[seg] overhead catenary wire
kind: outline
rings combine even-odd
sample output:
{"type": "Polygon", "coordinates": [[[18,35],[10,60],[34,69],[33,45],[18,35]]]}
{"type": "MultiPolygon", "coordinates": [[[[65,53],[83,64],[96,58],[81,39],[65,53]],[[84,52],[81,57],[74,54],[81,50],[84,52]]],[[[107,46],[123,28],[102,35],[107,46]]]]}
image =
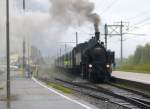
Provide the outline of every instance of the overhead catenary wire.
{"type": "Polygon", "coordinates": [[[130,26],[130,31],[134,31],[132,30],[143,28],[145,26],[150,24],[150,17],[148,17],[146,18],[141,20],[135,23],[130,26]]]}
{"type": "Polygon", "coordinates": [[[142,28],[147,25],[150,25],[150,17],[146,18],[144,20],[140,21],[135,24],[131,25],[130,30],[130,31],[134,31],[133,30],[142,28]]]}
{"type": "Polygon", "coordinates": [[[131,21],[135,20],[139,18],[142,18],[145,14],[146,16],[148,12],[149,14],[150,9],[143,11],[137,14],[136,15],[126,19],[130,21],[131,21]]]}
{"type": "MultiPolygon", "coordinates": [[[[146,17],[134,23],[132,26],[138,26],[139,24],[139,26],[144,24],[148,22],[149,20],[150,22],[150,16],[146,17]]],[[[127,19],[130,20],[140,18],[137,16],[142,16],[143,18],[143,14],[149,13],[147,12],[150,10],[146,11],[140,13],[131,19],[127,19]]]]}
{"type": "Polygon", "coordinates": [[[116,4],[118,0],[114,0],[99,14],[101,15],[105,13],[109,10],[116,4]]]}
{"type": "Polygon", "coordinates": [[[134,25],[134,26],[142,24],[148,21],[150,21],[150,17],[148,17],[144,19],[132,25],[134,25]]]}

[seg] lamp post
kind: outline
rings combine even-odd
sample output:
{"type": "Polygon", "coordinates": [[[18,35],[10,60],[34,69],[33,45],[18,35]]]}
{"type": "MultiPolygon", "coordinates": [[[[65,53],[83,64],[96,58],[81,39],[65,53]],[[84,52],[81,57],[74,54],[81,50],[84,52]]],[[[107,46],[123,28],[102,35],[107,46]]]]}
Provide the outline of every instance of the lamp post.
{"type": "Polygon", "coordinates": [[[10,30],[9,17],[9,0],[7,0],[6,3],[6,50],[7,48],[6,52],[7,56],[6,55],[7,59],[7,100],[10,100],[10,38],[9,40],[10,30]]]}

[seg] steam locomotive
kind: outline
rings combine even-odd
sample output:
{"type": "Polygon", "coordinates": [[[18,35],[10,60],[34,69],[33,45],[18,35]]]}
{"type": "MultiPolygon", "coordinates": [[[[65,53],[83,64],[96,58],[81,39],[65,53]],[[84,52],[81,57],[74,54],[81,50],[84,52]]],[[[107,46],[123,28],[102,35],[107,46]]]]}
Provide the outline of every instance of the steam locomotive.
{"type": "Polygon", "coordinates": [[[87,42],[78,44],[77,46],[72,49],[72,51],[60,57],[59,57],[55,60],[55,64],[56,68],[66,71],[71,73],[80,75],[83,79],[86,79],[93,82],[102,82],[109,81],[110,77],[111,77],[112,69],[112,64],[114,63],[115,59],[115,53],[111,51],[107,50],[106,49],[103,42],[100,42],[99,38],[100,36],[100,32],[95,32],[95,37],[93,37],[87,42]]]}

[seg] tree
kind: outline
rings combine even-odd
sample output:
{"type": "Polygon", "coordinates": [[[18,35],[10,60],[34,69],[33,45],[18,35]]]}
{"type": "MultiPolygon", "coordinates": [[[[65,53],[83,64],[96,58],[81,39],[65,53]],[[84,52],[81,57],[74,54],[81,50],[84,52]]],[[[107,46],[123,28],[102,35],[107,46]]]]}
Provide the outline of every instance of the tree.
{"type": "Polygon", "coordinates": [[[136,51],[135,49],[134,55],[129,56],[128,59],[128,63],[131,64],[137,65],[138,64],[150,64],[150,44],[146,44],[145,46],[137,46],[136,51]]]}
{"type": "Polygon", "coordinates": [[[142,46],[137,46],[136,50],[133,57],[133,63],[136,64],[140,64],[140,63],[142,60],[143,54],[143,50],[142,52],[143,48],[142,46]]]}

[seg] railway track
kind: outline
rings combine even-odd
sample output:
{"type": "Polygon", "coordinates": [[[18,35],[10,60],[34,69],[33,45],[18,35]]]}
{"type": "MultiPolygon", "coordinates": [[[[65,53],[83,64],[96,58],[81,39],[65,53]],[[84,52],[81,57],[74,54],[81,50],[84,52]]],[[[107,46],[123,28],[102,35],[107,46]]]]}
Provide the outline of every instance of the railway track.
{"type": "MultiPolygon", "coordinates": [[[[143,83],[130,80],[123,79],[114,77],[112,77],[111,80],[111,85],[112,83],[117,84],[121,84],[125,86],[131,87],[132,89],[136,89],[140,91],[141,93],[141,91],[144,92],[142,91],[146,92],[150,92],[150,84],[143,83]]],[[[149,94],[149,96],[150,96],[150,95],[149,94]]]]}
{"type": "Polygon", "coordinates": [[[110,85],[106,84],[104,85],[96,85],[96,87],[100,90],[101,90],[105,93],[112,96],[120,99],[126,101],[125,103],[127,102],[132,104],[142,109],[150,109],[150,99],[145,97],[144,96],[140,94],[141,95],[128,91],[130,90],[126,90],[110,85]]]}
{"type": "Polygon", "coordinates": [[[67,81],[56,78],[56,80],[62,83],[64,87],[66,87],[76,91],[80,92],[84,94],[92,97],[97,99],[104,100],[104,101],[113,103],[126,108],[131,109],[150,109],[150,99],[148,97],[144,97],[143,95],[131,92],[132,91],[121,89],[122,88],[118,88],[109,84],[100,85],[96,84],[96,85],[91,83],[87,84],[80,84],[67,81]]]}
{"type": "Polygon", "coordinates": [[[122,86],[114,83],[108,82],[106,83],[110,85],[118,88],[121,89],[134,93],[138,95],[140,95],[146,98],[150,99],[150,94],[137,90],[136,90],[122,86]]]}

